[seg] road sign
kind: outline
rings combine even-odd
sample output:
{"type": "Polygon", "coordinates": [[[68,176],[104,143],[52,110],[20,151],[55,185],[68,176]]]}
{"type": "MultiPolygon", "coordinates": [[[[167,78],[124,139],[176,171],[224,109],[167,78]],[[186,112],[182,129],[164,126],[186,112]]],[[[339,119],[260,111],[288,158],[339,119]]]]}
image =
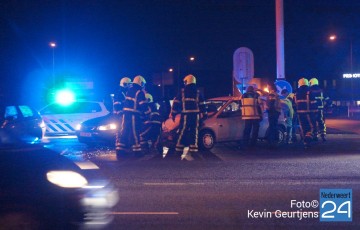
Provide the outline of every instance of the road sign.
{"type": "Polygon", "coordinates": [[[234,52],[233,59],[233,76],[236,81],[240,83],[247,82],[254,77],[254,59],[252,51],[248,48],[244,47],[240,47],[234,52]]]}
{"type": "Polygon", "coordinates": [[[276,80],[275,83],[277,93],[281,99],[283,99],[285,98],[281,96],[281,92],[283,89],[287,89],[289,93],[292,93],[293,92],[291,84],[285,80],[276,80]]]}

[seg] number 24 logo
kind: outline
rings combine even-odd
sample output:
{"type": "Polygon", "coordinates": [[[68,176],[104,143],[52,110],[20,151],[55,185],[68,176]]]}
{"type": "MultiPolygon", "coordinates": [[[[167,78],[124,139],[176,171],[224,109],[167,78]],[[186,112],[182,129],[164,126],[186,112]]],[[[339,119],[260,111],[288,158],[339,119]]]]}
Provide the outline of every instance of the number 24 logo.
{"type": "Polygon", "coordinates": [[[348,214],[348,218],[351,218],[351,203],[350,201],[342,202],[344,203],[340,204],[338,208],[337,207],[336,203],[332,201],[325,201],[324,203],[323,201],[321,208],[323,208],[328,204],[333,206],[333,209],[330,210],[323,213],[321,217],[324,218],[335,218],[335,216],[330,214],[335,212],[333,211],[338,211],[335,213],[342,214],[348,214]],[[347,205],[347,209],[343,210],[341,209],[346,205],[347,205]]]}

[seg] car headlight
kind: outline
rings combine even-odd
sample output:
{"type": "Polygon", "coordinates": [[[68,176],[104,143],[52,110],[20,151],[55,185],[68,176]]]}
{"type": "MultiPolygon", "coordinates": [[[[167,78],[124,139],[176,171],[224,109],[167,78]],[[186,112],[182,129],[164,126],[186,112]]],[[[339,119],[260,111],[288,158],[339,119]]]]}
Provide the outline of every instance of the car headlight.
{"type": "Polygon", "coordinates": [[[80,130],[81,128],[81,124],[77,124],[75,128],[75,130],[80,130]]]}
{"type": "Polygon", "coordinates": [[[48,181],[58,186],[66,188],[80,188],[88,184],[88,181],[83,176],[76,172],[72,171],[48,171],[46,175],[48,181]]]}
{"type": "Polygon", "coordinates": [[[45,122],[42,120],[39,125],[41,129],[42,128],[46,128],[45,122]]]}
{"type": "Polygon", "coordinates": [[[98,130],[104,130],[102,131],[107,130],[115,130],[117,128],[116,124],[112,123],[111,124],[103,125],[98,127],[98,130]]]}

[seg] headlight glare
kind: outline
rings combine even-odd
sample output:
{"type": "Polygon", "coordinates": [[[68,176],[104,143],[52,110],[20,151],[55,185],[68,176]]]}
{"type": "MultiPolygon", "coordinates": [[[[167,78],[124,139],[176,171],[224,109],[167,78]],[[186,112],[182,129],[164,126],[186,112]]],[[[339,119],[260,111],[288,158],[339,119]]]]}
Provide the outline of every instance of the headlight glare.
{"type": "Polygon", "coordinates": [[[103,130],[101,131],[108,130],[115,130],[117,128],[116,124],[112,123],[111,124],[103,125],[98,127],[98,130],[103,130]]]}
{"type": "Polygon", "coordinates": [[[58,186],[66,188],[80,188],[88,184],[87,180],[83,176],[76,172],[72,171],[48,171],[46,175],[48,181],[58,186]]]}

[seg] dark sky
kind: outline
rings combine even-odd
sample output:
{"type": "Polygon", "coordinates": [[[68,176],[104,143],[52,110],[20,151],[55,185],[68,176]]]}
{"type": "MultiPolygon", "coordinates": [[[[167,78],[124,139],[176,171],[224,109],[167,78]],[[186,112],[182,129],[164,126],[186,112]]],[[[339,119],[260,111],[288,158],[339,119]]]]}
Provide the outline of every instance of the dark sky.
{"type": "MultiPolygon", "coordinates": [[[[255,63],[255,76],[275,80],[276,72],[275,19],[275,0],[141,0],[0,0],[0,49],[0,71],[3,81],[1,89],[7,93],[19,94],[26,99],[33,90],[49,86],[52,78],[52,51],[48,44],[54,40],[57,44],[54,54],[56,76],[72,76],[93,79],[99,89],[105,92],[112,90],[122,76],[133,76],[140,74],[148,79],[153,73],[165,71],[170,67],[175,67],[180,63],[182,73],[192,72],[197,75],[199,85],[204,86],[207,97],[229,94],[232,75],[232,59],[234,51],[240,47],[248,47],[253,51],[255,63]],[[189,64],[186,60],[189,55],[196,56],[196,62],[189,64]]],[[[285,44],[285,70],[287,79],[291,80],[304,76],[316,76],[321,79],[338,77],[349,69],[350,45],[351,37],[353,46],[353,70],[359,69],[360,51],[360,0],[284,0],[285,44]],[[330,33],[336,33],[339,39],[335,42],[330,42],[326,39],[330,33]]]]}

